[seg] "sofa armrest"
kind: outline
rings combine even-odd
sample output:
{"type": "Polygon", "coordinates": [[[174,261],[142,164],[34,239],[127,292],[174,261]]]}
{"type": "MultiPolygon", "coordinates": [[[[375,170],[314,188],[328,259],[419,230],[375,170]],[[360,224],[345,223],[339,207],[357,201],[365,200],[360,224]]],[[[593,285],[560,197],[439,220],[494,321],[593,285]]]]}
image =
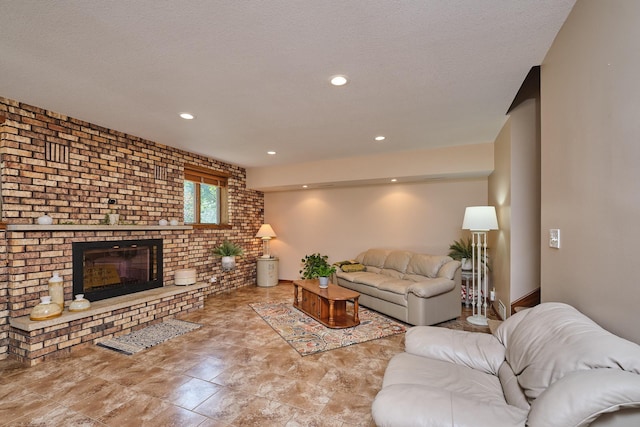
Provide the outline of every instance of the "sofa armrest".
{"type": "Polygon", "coordinates": [[[555,425],[563,425],[579,427],[588,425],[601,415],[623,409],[640,408],[640,375],[622,370],[610,369],[575,370],[552,384],[535,400],[531,404],[528,425],[532,427],[555,425]]]}
{"type": "Polygon", "coordinates": [[[405,336],[405,351],[417,355],[465,366],[497,376],[500,367],[505,359],[505,349],[495,337],[489,334],[462,331],[430,326],[417,326],[408,330],[405,336]]]}
{"type": "Polygon", "coordinates": [[[444,277],[453,280],[457,271],[461,268],[461,261],[453,260],[446,263],[440,268],[438,272],[437,277],[444,277]]]}
{"type": "Polygon", "coordinates": [[[416,282],[412,283],[407,289],[407,291],[419,297],[426,298],[430,298],[450,291],[455,288],[455,281],[444,278],[425,279],[424,281],[416,282]]]}
{"type": "Polygon", "coordinates": [[[376,397],[372,405],[372,414],[377,427],[388,427],[421,426],[429,427],[460,426],[488,427],[525,427],[527,411],[509,405],[492,404],[467,397],[462,393],[453,393],[447,390],[412,384],[395,384],[383,388],[376,397]]]}

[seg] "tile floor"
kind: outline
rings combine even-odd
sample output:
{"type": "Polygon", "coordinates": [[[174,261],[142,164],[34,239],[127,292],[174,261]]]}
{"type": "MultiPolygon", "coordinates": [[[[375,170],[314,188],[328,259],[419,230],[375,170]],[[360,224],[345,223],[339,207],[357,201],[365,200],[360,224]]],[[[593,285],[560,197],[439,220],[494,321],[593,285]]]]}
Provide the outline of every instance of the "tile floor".
{"type": "MultiPolygon", "coordinates": [[[[134,355],[128,356],[94,345],[78,349],[67,356],[28,368],[9,360],[0,361],[0,426],[177,426],[181,427],[246,426],[330,426],[341,427],[374,425],[370,412],[371,403],[379,389],[388,360],[403,349],[403,334],[309,356],[301,357],[249,307],[249,303],[293,298],[292,284],[282,283],[272,288],[246,287],[236,291],[207,298],[204,309],[177,318],[203,324],[202,328],[134,355]]],[[[453,321],[447,327],[462,328],[464,323],[453,321]]]]}

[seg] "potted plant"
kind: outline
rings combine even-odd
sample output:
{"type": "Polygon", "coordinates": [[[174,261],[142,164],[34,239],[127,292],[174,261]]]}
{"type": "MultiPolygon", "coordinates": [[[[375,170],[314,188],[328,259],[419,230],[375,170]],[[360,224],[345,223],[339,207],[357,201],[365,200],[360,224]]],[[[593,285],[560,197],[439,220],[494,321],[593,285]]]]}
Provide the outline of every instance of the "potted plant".
{"type": "MultiPolygon", "coordinates": [[[[448,255],[453,259],[461,261],[463,270],[472,270],[472,262],[474,249],[472,240],[471,236],[465,240],[463,238],[458,241],[454,241],[454,243],[450,245],[448,255]]],[[[485,263],[485,260],[482,260],[482,263],[485,263]]],[[[486,267],[490,270],[489,266],[486,267]]]]}
{"type": "MultiPolygon", "coordinates": [[[[330,266],[328,262],[328,256],[315,253],[316,254],[306,255],[301,261],[303,265],[303,269],[299,272],[303,279],[312,279],[324,277],[328,283],[328,277],[336,271],[335,267],[330,266]]],[[[328,285],[321,285],[322,287],[326,287],[328,285]]],[[[322,279],[323,284],[325,279],[322,279]]]]}
{"type": "Polygon", "coordinates": [[[320,288],[328,288],[329,278],[332,274],[336,272],[336,267],[327,265],[318,266],[317,270],[319,283],[320,288]]]}
{"type": "Polygon", "coordinates": [[[222,265],[223,270],[227,271],[235,268],[236,256],[242,257],[244,254],[244,250],[238,245],[230,241],[225,240],[222,244],[211,250],[213,255],[221,257],[222,265]]]}

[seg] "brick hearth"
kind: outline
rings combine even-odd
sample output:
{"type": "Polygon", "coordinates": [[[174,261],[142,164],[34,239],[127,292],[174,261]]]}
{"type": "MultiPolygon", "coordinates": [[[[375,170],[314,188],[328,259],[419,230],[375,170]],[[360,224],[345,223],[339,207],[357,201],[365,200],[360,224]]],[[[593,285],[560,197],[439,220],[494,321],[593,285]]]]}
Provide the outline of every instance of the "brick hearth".
{"type": "Polygon", "coordinates": [[[11,331],[9,335],[11,356],[27,364],[34,365],[48,358],[69,352],[73,346],[89,343],[94,343],[113,336],[125,334],[151,324],[161,322],[164,317],[172,317],[179,313],[185,313],[204,308],[204,293],[207,285],[203,283],[186,286],[168,286],[103,300],[93,303],[90,309],[84,312],[69,312],[65,310],[62,316],[44,321],[31,321],[28,315],[10,319],[11,331]]]}

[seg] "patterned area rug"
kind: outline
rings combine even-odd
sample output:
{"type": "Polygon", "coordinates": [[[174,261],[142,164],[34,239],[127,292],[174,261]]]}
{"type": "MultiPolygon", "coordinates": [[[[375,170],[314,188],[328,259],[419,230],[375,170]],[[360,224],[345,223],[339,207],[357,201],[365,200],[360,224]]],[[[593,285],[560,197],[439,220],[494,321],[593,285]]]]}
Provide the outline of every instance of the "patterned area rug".
{"type": "Polygon", "coordinates": [[[324,326],[292,306],[291,302],[268,302],[249,304],[264,321],[269,325],[302,356],[305,356],[389,336],[403,333],[407,330],[404,325],[367,309],[360,307],[359,312],[360,325],[351,328],[339,329],[332,329],[324,326]]]}
{"type": "Polygon", "coordinates": [[[203,325],[174,319],[167,319],[162,323],[154,324],[147,327],[122,336],[97,343],[97,345],[130,355],[134,354],[145,349],[156,345],[201,327],[203,325]]]}

